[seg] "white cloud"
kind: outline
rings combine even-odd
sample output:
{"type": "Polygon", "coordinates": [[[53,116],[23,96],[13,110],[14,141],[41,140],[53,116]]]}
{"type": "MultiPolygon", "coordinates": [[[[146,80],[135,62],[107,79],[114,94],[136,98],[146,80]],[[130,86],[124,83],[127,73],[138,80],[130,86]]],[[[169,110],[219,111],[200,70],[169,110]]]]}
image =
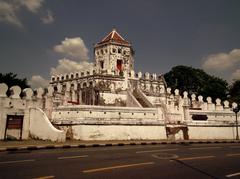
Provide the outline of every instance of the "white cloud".
{"type": "Polygon", "coordinates": [[[76,58],[79,60],[87,60],[89,59],[88,54],[88,50],[85,45],[83,40],[79,37],[75,37],[77,38],[67,38],[60,43],[62,44],[54,46],[54,51],[60,53],[62,53],[68,56],[76,58]]]}
{"type": "MultiPolygon", "coordinates": [[[[50,69],[50,75],[57,75],[69,73],[74,72],[85,71],[93,68],[93,63],[89,63],[88,61],[81,61],[79,62],[64,58],[59,60],[57,66],[50,69]]],[[[65,39],[62,43],[61,45],[55,46],[56,50],[59,52],[61,52],[75,57],[79,57],[79,59],[88,59],[87,53],[88,51],[84,44],[84,42],[80,39],[82,38],[75,38],[71,39],[65,39]]],[[[37,75],[33,75],[29,81],[29,83],[33,88],[42,87],[46,87],[49,83],[50,82],[42,77],[43,76],[37,75]]]]}
{"type": "Polygon", "coordinates": [[[20,18],[19,17],[19,12],[25,9],[26,10],[39,16],[40,14],[44,14],[43,18],[41,18],[42,22],[45,24],[49,24],[53,22],[55,20],[54,19],[50,10],[44,11],[44,8],[42,11],[42,7],[45,0],[7,0],[3,1],[0,1],[0,22],[2,22],[14,25],[18,27],[23,27],[23,25],[20,18]],[[45,14],[46,12],[46,16],[45,14]]]}
{"type": "MultiPolygon", "coordinates": [[[[86,61],[78,62],[67,59],[60,59],[58,64],[55,68],[53,67],[51,68],[50,75],[57,75],[74,72],[80,71],[84,71],[89,69],[93,67],[93,63],[90,63],[86,61]]],[[[48,86],[49,84],[49,80],[47,80],[41,76],[39,75],[33,75],[29,81],[30,86],[33,88],[43,87],[43,88],[48,86]]]]}
{"type": "Polygon", "coordinates": [[[57,62],[59,62],[57,66],[58,67],[52,68],[51,69],[50,74],[52,75],[56,75],[68,73],[80,71],[84,71],[89,69],[93,67],[93,63],[90,63],[86,61],[78,62],[67,59],[61,59],[57,62]]]}
{"type": "Polygon", "coordinates": [[[17,12],[19,8],[19,6],[17,4],[4,2],[0,2],[0,22],[3,22],[11,24],[19,27],[23,27],[22,23],[21,22],[17,16],[17,12]]]}
{"type": "Polygon", "coordinates": [[[40,8],[41,8],[42,4],[44,1],[45,0],[17,0],[20,4],[24,6],[30,11],[34,13],[37,13],[40,8]]]}
{"type": "Polygon", "coordinates": [[[220,71],[228,69],[232,67],[238,62],[240,62],[240,49],[235,49],[227,53],[221,53],[210,55],[206,58],[204,64],[203,63],[203,68],[206,70],[213,70],[220,71]]]}
{"type": "Polygon", "coordinates": [[[52,12],[49,10],[47,10],[47,12],[46,16],[42,17],[41,19],[44,24],[50,24],[54,22],[54,18],[52,12]]]}
{"type": "Polygon", "coordinates": [[[37,75],[33,75],[29,81],[29,85],[30,84],[32,88],[45,87],[47,87],[49,83],[50,82],[42,77],[43,76],[37,75]]]}
{"type": "Polygon", "coordinates": [[[234,72],[233,72],[231,77],[233,78],[231,79],[240,80],[240,69],[238,69],[234,72]]]}

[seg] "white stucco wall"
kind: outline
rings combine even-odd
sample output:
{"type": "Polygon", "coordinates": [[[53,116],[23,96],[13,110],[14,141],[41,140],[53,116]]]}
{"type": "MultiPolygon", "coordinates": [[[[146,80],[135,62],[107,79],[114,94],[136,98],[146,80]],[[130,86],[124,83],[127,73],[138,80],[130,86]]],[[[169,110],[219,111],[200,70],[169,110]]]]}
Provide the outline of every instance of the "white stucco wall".
{"type": "Polygon", "coordinates": [[[116,102],[116,100],[126,101],[127,100],[127,96],[124,94],[119,94],[105,93],[100,93],[100,95],[105,101],[104,100],[105,104],[115,104],[116,102]]]}
{"type": "Polygon", "coordinates": [[[156,108],[143,108],[127,107],[129,108],[123,107],[114,107],[100,106],[80,105],[75,106],[69,106],[67,107],[63,106],[59,107],[53,111],[52,116],[52,122],[55,124],[125,124],[123,125],[130,124],[164,124],[163,119],[159,117],[160,113],[156,108]]]}
{"type": "Polygon", "coordinates": [[[214,127],[210,126],[189,126],[188,129],[189,138],[192,139],[235,139],[236,137],[236,128],[234,127],[227,127],[229,126],[224,127],[218,126],[214,127]]]}
{"type": "Polygon", "coordinates": [[[142,140],[153,140],[166,139],[166,131],[164,126],[146,126],[130,125],[132,126],[124,125],[76,125],[72,126],[73,137],[74,139],[83,140],[142,140]]]}
{"type": "Polygon", "coordinates": [[[29,126],[30,136],[33,138],[45,140],[49,140],[53,141],[64,142],[66,138],[66,133],[55,128],[51,123],[44,112],[39,108],[30,108],[30,124],[29,126]]]}

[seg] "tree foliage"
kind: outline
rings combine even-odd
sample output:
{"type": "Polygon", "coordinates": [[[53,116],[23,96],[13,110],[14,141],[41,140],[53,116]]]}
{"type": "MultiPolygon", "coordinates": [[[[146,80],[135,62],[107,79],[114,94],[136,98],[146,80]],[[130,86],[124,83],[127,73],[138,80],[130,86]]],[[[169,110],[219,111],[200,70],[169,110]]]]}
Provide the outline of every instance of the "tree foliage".
{"type": "Polygon", "coordinates": [[[17,77],[17,74],[11,73],[12,72],[4,74],[0,73],[0,83],[6,83],[8,86],[9,87],[15,86],[16,85],[20,87],[22,89],[30,87],[27,82],[27,79],[25,78],[22,79],[17,77]]]}
{"type": "Polygon", "coordinates": [[[229,90],[230,100],[231,102],[235,102],[239,104],[240,104],[240,80],[235,80],[237,81],[234,81],[232,85],[231,85],[229,90]]]}
{"type": "Polygon", "coordinates": [[[169,72],[164,75],[167,85],[172,88],[172,90],[178,89],[181,91],[179,92],[187,91],[191,96],[191,94],[202,95],[206,99],[209,95],[214,100],[219,97],[222,101],[223,100],[227,99],[228,87],[228,83],[224,80],[220,78],[212,76],[203,71],[203,70],[190,67],[186,66],[175,66],[169,72]]]}

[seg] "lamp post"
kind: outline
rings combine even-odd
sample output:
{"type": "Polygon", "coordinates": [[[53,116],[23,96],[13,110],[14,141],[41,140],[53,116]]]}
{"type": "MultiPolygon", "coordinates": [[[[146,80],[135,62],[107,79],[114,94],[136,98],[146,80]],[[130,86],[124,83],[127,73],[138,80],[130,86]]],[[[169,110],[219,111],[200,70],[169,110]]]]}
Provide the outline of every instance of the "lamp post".
{"type": "Polygon", "coordinates": [[[233,108],[233,112],[235,113],[236,117],[236,140],[239,140],[238,127],[238,118],[237,120],[239,110],[240,110],[238,107],[234,107],[236,108],[233,108]]]}

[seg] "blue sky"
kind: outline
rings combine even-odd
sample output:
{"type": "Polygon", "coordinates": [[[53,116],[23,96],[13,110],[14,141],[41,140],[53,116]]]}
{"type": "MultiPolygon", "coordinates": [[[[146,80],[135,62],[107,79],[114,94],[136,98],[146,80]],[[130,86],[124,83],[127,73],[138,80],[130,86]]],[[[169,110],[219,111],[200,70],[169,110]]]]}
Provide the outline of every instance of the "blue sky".
{"type": "Polygon", "coordinates": [[[236,0],[201,0],[197,1],[187,0],[124,0],[120,1],[108,0],[88,0],[86,1],[78,0],[0,0],[0,59],[1,63],[0,70],[1,73],[13,72],[19,74],[20,77],[27,77],[33,86],[46,85],[49,79],[51,74],[55,74],[84,69],[90,66],[93,61],[93,44],[98,42],[115,27],[120,34],[127,40],[131,42],[135,51],[135,71],[158,73],[167,73],[173,66],[180,65],[186,65],[203,69],[207,72],[223,78],[230,82],[233,79],[240,79],[240,5],[240,1],[236,0]]]}

